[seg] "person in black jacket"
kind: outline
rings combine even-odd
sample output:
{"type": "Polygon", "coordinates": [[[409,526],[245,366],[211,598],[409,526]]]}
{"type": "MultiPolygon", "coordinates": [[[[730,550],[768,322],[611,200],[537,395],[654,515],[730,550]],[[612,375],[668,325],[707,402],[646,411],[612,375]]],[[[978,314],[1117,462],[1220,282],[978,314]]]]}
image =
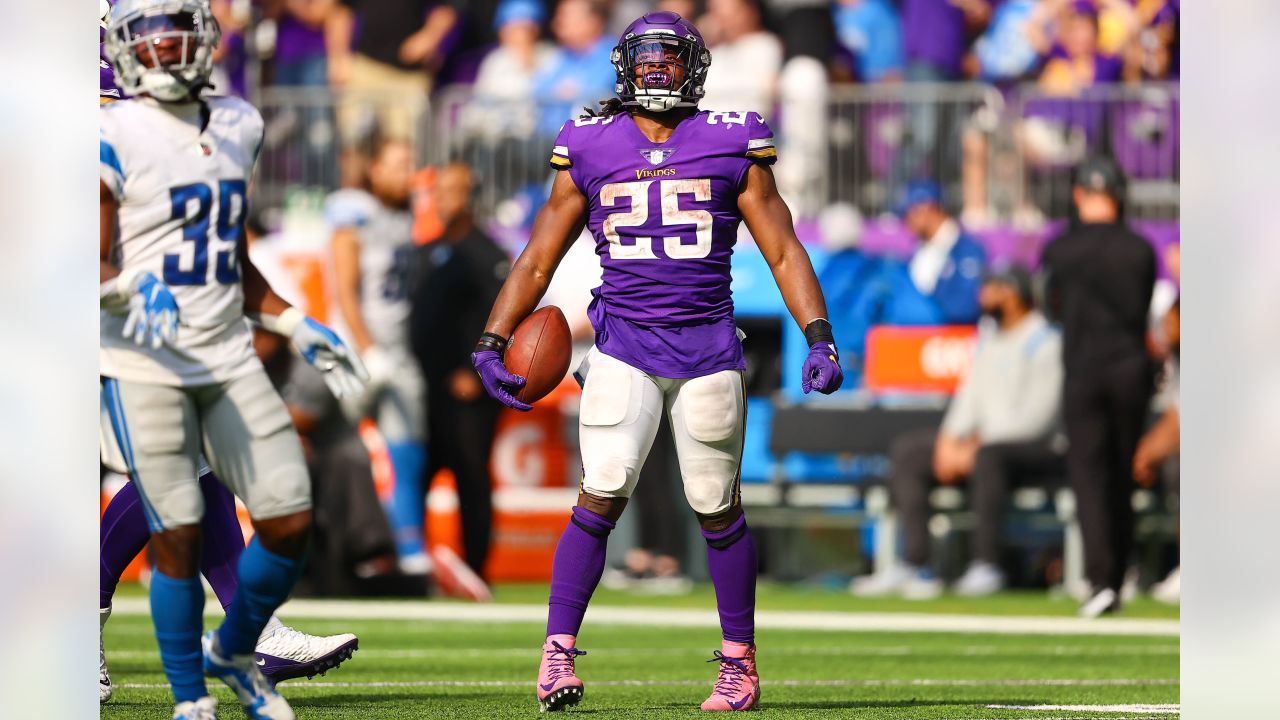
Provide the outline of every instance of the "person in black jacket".
{"type": "Polygon", "coordinates": [[[1084,543],[1085,568],[1092,595],[1081,608],[1081,615],[1092,617],[1120,609],[1119,595],[1133,542],[1132,464],[1153,387],[1153,365],[1146,348],[1147,317],[1156,275],[1156,257],[1151,245],[1124,222],[1125,179],[1119,168],[1108,158],[1086,160],[1076,170],[1072,196],[1074,213],[1069,228],[1047,246],[1043,256],[1048,307],[1063,329],[1064,421],[1070,444],[1067,456],[1068,474],[1075,496],[1084,543]]]}
{"type": "Polygon", "coordinates": [[[479,335],[510,267],[509,256],[476,226],[471,209],[474,180],[470,167],[455,162],[440,170],[434,192],[443,231],[441,238],[422,247],[418,272],[414,286],[410,324],[411,344],[427,380],[428,476],[447,466],[456,476],[466,562],[481,578],[489,550],[492,519],[491,479],[488,466],[500,405],[486,394],[470,363],[475,338],[479,335]]]}

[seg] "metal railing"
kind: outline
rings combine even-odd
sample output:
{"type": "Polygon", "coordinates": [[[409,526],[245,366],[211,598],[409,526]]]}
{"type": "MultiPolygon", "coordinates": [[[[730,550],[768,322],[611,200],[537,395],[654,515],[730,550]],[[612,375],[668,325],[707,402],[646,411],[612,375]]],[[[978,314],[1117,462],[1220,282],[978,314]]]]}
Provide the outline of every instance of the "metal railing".
{"type": "MultiPolygon", "coordinates": [[[[870,217],[892,210],[905,180],[926,176],[941,182],[947,207],[954,212],[977,212],[991,222],[1011,221],[1021,213],[1064,218],[1070,198],[1070,168],[1087,154],[1112,154],[1130,178],[1129,203],[1133,217],[1178,218],[1179,160],[1179,87],[1175,84],[1097,86],[1074,98],[1048,97],[1029,84],[1004,93],[988,84],[903,83],[831,87],[826,95],[826,124],[792,121],[790,127],[823,134],[821,141],[788,139],[787,106],[770,115],[780,147],[779,186],[800,216],[811,216],[833,202],[849,202],[870,217]]],[[[505,103],[475,98],[467,87],[449,87],[430,98],[331,92],[323,88],[264,88],[257,99],[267,125],[256,185],[258,204],[276,207],[300,187],[321,193],[349,183],[361,172],[362,154],[389,125],[413,144],[423,164],[458,159],[471,163],[479,179],[477,210],[511,226],[526,224],[547,190],[549,151],[561,121],[536,103],[505,103]]]]}
{"type": "Polygon", "coordinates": [[[1011,99],[1008,123],[1016,154],[1017,182],[1016,195],[1022,205],[1032,205],[1051,217],[1065,217],[1070,201],[1071,167],[1090,154],[1102,154],[1114,157],[1129,179],[1129,209],[1132,216],[1159,219],[1177,219],[1179,212],[1180,158],[1179,84],[1097,85],[1072,98],[1048,96],[1035,86],[1020,87],[1011,99]]]}

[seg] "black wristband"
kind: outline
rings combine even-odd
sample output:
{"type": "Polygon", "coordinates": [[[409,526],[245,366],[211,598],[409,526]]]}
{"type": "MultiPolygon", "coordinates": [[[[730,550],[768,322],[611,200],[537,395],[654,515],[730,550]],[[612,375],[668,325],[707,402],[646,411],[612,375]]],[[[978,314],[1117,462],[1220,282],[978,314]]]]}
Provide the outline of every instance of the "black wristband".
{"type": "Polygon", "coordinates": [[[826,342],[834,345],[834,338],[831,324],[825,319],[819,318],[811,321],[806,327],[804,331],[806,342],[810,346],[820,342],[826,342]]]}
{"type": "Polygon", "coordinates": [[[506,339],[494,333],[486,332],[481,335],[476,345],[475,352],[490,351],[496,352],[500,355],[504,353],[507,343],[506,339]]]}

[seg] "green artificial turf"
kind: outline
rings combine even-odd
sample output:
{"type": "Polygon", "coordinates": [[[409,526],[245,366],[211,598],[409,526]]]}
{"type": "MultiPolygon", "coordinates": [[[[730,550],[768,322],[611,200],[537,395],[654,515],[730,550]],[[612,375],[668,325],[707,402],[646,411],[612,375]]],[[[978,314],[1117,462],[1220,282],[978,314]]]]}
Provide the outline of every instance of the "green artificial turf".
{"type": "MultiPolygon", "coordinates": [[[[764,631],[758,634],[759,666],[764,685],[760,717],[913,718],[1118,718],[1124,713],[990,709],[989,705],[1178,703],[1179,645],[1176,637],[1146,637],[764,631]]],[[[307,619],[291,623],[310,633],[356,632],[361,638],[361,649],[349,663],[321,678],[280,685],[301,720],[332,718],[370,720],[400,718],[532,718],[538,714],[533,687],[543,629],[539,623],[498,623],[307,619]]],[[[716,665],[704,662],[719,645],[715,628],[661,628],[661,607],[708,607],[709,590],[700,588],[693,595],[679,598],[639,598],[603,590],[596,603],[654,606],[654,628],[585,626],[578,643],[590,653],[577,662],[587,689],[583,703],[567,712],[602,717],[692,717],[712,686],[716,665]]],[[[167,689],[148,686],[164,684],[148,617],[119,613],[107,625],[105,643],[117,695],[102,711],[103,719],[168,718],[173,706],[167,689]]],[[[961,612],[1069,615],[1075,604],[1050,600],[1040,594],[1011,594],[984,601],[939,600],[933,603],[867,602],[823,590],[764,586],[761,593],[761,609],[961,612]]],[[[545,586],[499,587],[499,602],[545,602],[545,586]]],[[[212,680],[210,687],[221,702],[219,718],[243,717],[231,693],[212,680]]],[[[1152,605],[1127,616],[1176,617],[1176,612],[1152,605]]],[[[1170,714],[1132,716],[1168,719],[1170,714]]]]}

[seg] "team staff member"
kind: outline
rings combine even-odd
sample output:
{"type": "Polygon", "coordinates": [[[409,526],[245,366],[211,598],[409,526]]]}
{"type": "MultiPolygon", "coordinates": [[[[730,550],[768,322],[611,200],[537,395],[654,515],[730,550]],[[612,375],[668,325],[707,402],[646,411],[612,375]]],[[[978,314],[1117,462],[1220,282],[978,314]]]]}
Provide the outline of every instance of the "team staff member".
{"type": "Polygon", "coordinates": [[[1075,494],[1084,542],[1086,575],[1093,592],[1080,611],[1089,618],[1120,609],[1119,595],[1133,539],[1132,464],[1152,389],[1152,364],[1146,349],[1147,316],[1156,276],[1156,257],[1149,243],[1124,222],[1125,179],[1119,168],[1108,158],[1086,160],[1076,170],[1072,195],[1074,211],[1071,226],[1047,247],[1043,257],[1049,305],[1063,329],[1064,389],[1064,420],[1070,444],[1067,460],[1069,478],[1075,494]]]}
{"type": "Polygon", "coordinates": [[[422,248],[410,319],[411,343],[428,382],[427,407],[429,434],[429,478],[441,467],[448,467],[456,474],[466,563],[481,577],[489,550],[492,518],[491,483],[488,462],[501,405],[487,395],[469,360],[475,337],[483,331],[488,313],[510,269],[509,256],[475,225],[470,204],[474,186],[472,171],[465,165],[455,163],[440,169],[434,193],[443,230],[442,237],[422,248]]]}

